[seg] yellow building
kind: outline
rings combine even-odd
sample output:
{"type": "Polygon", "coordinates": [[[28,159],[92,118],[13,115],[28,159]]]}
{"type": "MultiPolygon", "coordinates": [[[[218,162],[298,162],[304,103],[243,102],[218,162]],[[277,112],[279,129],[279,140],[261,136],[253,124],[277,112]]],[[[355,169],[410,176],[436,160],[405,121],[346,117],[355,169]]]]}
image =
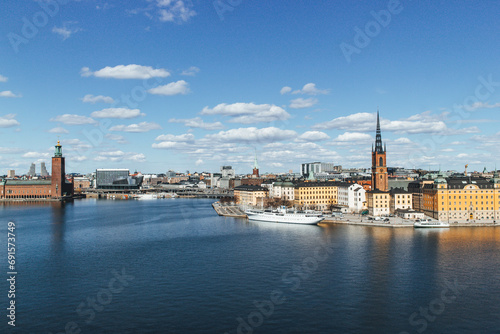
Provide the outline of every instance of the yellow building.
{"type": "Polygon", "coordinates": [[[399,188],[400,189],[392,189],[390,192],[390,213],[394,214],[396,211],[401,210],[408,210],[413,208],[412,201],[412,194],[407,191],[403,189],[399,188]]]}
{"type": "Polygon", "coordinates": [[[390,193],[378,190],[374,190],[366,192],[367,205],[369,210],[369,214],[375,216],[384,216],[390,214],[390,205],[391,197],[390,193]]]}
{"type": "Polygon", "coordinates": [[[493,220],[497,221],[500,220],[500,179],[496,171],[494,177],[490,180],[479,177],[462,177],[444,178],[442,174],[439,174],[432,184],[425,184],[423,188],[423,211],[428,215],[443,221],[451,221],[466,220],[470,221],[493,220]]]}
{"type": "Polygon", "coordinates": [[[247,206],[264,206],[264,201],[268,196],[268,189],[264,188],[260,186],[252,185],[241,185],[234,188],[234,195],[236,204],[246,205],[247,206]]]}
{"type": "Polygon", "coordinates": [[[338,183],[334,182],[302,182],[295,185],[294,194],[294,205],[306,209],[329,210],[331,205],[336,205],[338,201],[338,183]]]}

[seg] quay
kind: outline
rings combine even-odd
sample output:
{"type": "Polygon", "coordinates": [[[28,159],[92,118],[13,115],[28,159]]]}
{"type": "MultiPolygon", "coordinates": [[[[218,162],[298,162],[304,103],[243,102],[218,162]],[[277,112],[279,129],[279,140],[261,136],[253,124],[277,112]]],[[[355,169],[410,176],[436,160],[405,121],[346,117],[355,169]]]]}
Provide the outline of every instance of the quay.
{"type": "MultiPolygon", "coordinates": [[[[358,215],[354,214],[345,214],[343,218],[331,217],[327,217],[317,225],[345,225],[368,226],[374,227],[397,228],[413,228],[414,221],[397,217],[390,217],[388,222],[369,220],[358,215]]],[[[231,205],[221,205],[220,202],[214,202],[212,206],[219,216],[238,218],[247,218],[247,216],[239,206],[231,205]]],[[[450,228],[455,227],[493,227],[500,226],[500,223],[492,221],[478,222],[468,222],[450,222],[450,228]]]]}
{"type": "Polygon", "coordinates": [[[219,203],[221,202],[215,202],[211,204],[213,205],[212,206],[215,210],[219,216],[224,216],[236,218],[247,218],[247,216],[243,211],[242,209],[237,206],[224,206],[219,203]]]}

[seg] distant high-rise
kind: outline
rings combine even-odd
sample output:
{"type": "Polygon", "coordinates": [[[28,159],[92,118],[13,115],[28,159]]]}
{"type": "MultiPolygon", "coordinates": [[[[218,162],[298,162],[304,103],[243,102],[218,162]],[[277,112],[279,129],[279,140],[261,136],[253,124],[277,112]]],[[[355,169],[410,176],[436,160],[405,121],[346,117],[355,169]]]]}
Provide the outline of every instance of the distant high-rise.
{"type": "Polygon", "coordinates": [[[46,162],[41,162],[41,176],[43,177],[47,177],[49,175],[46,168],[45,163],[46,162]]]}
{"type": "Polygon", "coordinates": [[[14,178],[15,176],[15,170],[8,170],[8,172],[7,177],[10,178],[14,178]]]}
{"type": "Polygon", "coordinates": [[[34,163],[32,163],[30,167],[29,171],[27,175],[30,176],[36,176],[36,167],[34,163]]]}

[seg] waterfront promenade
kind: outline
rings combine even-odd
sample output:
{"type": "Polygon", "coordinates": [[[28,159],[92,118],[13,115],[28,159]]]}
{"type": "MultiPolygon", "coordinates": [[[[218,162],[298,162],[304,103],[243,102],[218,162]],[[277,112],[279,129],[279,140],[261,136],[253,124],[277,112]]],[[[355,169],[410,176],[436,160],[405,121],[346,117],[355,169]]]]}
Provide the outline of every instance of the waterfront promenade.
{"type": "MultiPolygon", "coordinates": [[[[400,228],[413,228],[415,220],[405,219],[398,217],[389,217],[387,221],[382,221],[370,220],[365,216],[361,216],[358,214],[344,214],[343,217],[326,217],[319,225],[332,224],[350,225],[369,226],[379,227],[400,228]]],[[[247,216],[239,206],[231,205],[222,205],[218,202],[211,204],[219,216],[224,216],[238,218],[247,218],[247,216]]],[[[484,221],[457,221],[449,222],[450,227],[483,227],[500,226],[500,223],[490,220],[484,221]]]]}

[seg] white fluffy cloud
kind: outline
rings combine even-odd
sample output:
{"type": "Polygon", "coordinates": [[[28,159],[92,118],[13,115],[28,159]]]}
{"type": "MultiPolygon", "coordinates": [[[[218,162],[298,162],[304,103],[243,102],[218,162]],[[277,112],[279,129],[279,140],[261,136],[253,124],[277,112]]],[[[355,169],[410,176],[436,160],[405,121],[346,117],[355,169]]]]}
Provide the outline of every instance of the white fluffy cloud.
{"type": "Polygon", "coordinates": [[[288,86],[285,86],[280,90],[280,94],[283,95],[288,93],[292,91],[292,88],[288,86]]]}
{"type": "Polygon", "coordinates": [[[298,136],[300,137],[297,137],[296,141],[303,142],[314,142],[326,140],[331,138],[325,133],[320,131],[308,131],[298,136]]]}
{"type": "Polygon", "coordinates": [[[298,94],[317,95],[321,95],[328,94],[329,92],[329,90],[325,89],[322,90],[315,87],[317,86],[313,83],[309,83],[305,85],[304,85],[302,89],[294,91],[292,94],[298,94]]]}
{"type": "Polygon", "coordinates": [[[92,103],[92,104],[100,102],[105,103],[111,104],[115,102],[113,98],[112,97],[100,95],[96,96],[90,94],[86,94],[82,99],[83,102],[86,103],[92,103]]]}
{"type": "Polygon", "coordinates": [[[490,104],[487,102],[476,102],[471,105],[467,106],[463,106],[463,108],[470,111],[474,111],[480,109],[485,109],[500,108],[500,102],[492,104],[490,104]]]}
{"type": "Polygon", "coordinates": [[[50,154],[48,153],[38,152],[30,151],[32,152],[28,152],[22,155],[22,157],[27,158],[35,159],[48,158],[50,157],[50,154]]]}
{"type": "Polygon", "coordinates": [[[20,125],[20,124],[15,118],[16,115],[14,114],[8,114],[4,116],[0,116],[0,128],[5,128],[12,127],[20,125]]]}
{"type": "Polygon", "coordinates": [[[191,2],[180,0],[156,0],[158,8],[159,6],[160,21],[165,22],[170,22],[183,23],[188,21],[192,17],[196,15],[196,12],[192,8],[193,6],[191,2]]]}
{"type": "Polygon", "coordinates": [[[122,125],[120,125],[114,126],[109,129],[109,131],[119,131],[137,133],[143,132],[147,132],[152,130],[161,129],[161,126],[156,123],[142,122],[138,124],[122,125]]]}
{"type": "Polygon", "coordinates": [[[165,95],[167,96],[183,94],[184,95],[190,92],[189,91],[189,86],[187,82],[183,80],[179,80],[179,81],[156,87],[148,90],[149,93],[157,95],[165,95]]]}
{"type": "Polygon", "coordinates": [[[51,118],[50,121],[56,122],[60,122],[67,125],[76,125],[93,124],[97,123],[94,119],[84,116],[73,114],[62,114],[64,115],[59,115],[54,118],[51,118]]]}
{"type": "Polygon", "coordinates": [[[14,94],[12,91],[8,90],[6,91],[4,91],[0,92],[0,97],[13,98],[18,98],[23,96],[20,94],[14,94]]]}
{"type": "Polygon", "coordinates": [[[345,133],[338,136],[333,140],[336,142],[363,142],[372,141],[372,137],[369,135],[365,133],[353,132],[345,132],[345,133]]]}
{"type": "Polygon", "coordinates": [[[284,130],[274,127],[260,128],[251,127],[247,128],[232,129],[227,131],[222,131],[216,134],[206,136],[206,139],[211,140],[215,140],[221,142],[252,143],[268,143],[294,139],[297,135],[296,131],[288,130],[284,130]]]}
{"type": "Polygon", "coordinates": [[[58,27],[54,26],[52,30],[52,32],[58,35],[64,40],[68,39],[71,35],[82,30],[82,29],[79,28],[75,26],[78,22],[68,21],[64,22],[62,27],[58,27]]]}
{"type": "Polygon", "coordinates": [[[164,134],[159,136],[154,140],[159,141],[164,141],[183,142],[193,142],[195,138],[193,134],[186,134],[178,135],[168,134],[164,134]]]}
{"type": "Polygon", "coordinates": [[[0,75],[0,82],[7,82],[8,80],[8,78],[2,75],[0,75]]]}
{"type": "Polygon", "coordinates": [[[195,66],[191,66],[189,69],[182,71],[181,75],[190,76],[195,76],[200,70],[199,68],[195,66]]]}
{"type": "Polygon", "coordinates": [[[315,98],[310,98],[306,99],[302,98],[296,98],[298,99],[291,100],[290,103],[289,107],[294,109],[298,109],[307,108],[311,107],[318,103],[318,100],[315,98]]]}
{"type": "Polygon", "coordinates": [[[148,79],[156,77],[164,78],[170,76],[170,73],[166,70],[161,68],[159,69],[155,69],[150,66],[145,66],[134,64],[128,65],[118,65],[114,67],[106,67],[97,71],[93,72],[87,67],[83,67],[81,70],[81,75],[85,77],[93,76],[101,78],[128,79],[148,79]]]}
{"type": "MultiPolygon", "coordinates": [[[[381,119],[381,125],[382,131],[386,131],[398,133],[405,133],[414,134],[429,133],[452,134],[444,121],[438,119],[429,115],[424,115],[425,113],[421,114],[415,115],[405,120],[389,121],[391,120],[381,119]]],[[[376,114],[368,113],[358,113],[347,116],[339,117],[327,122],[314,125],[313,128],[319,130],[330,129],[351,130],[359,132],[366,132],[375,131],[376,126],[376,114]]]]}
{"type": "Polygon", "coordinates": [[[108,133],[108,134],[105,135],[105,138],[115,141],[120,144],[126,144],[128,143],[125,137],[121,135],[113,134],[108,133]]]}
{"type": "Polygon", "coordinates": [[[65,134],[69,133],[69,131],[61,127],[56,127],[51,129],[47,132],[52,133],[65,134]]]}
{"type": "Polygon", "coordinates": [[[219,130],[224,128],[224,125],[220,122],[207,123],[203,121],[200,117],[194,117],[196,118],[186,119],[170,119],[169,122],[172,123],[183,123],[185,126],[193,128],[199,128],[207,130],[219,130]]]}
{"type": "Polygon", "coordinates": [[[141,116],[145,116],[145,114],[141,113],[139,109],[117,108],[107,108],[99,111],[95,111],[91,113],[91,117],[98,118],[111,118],[126,119],[135,118],[141,116]]]}
{"type": "Polygon", "coordinates": [[[258,105],[253,103],[238,103],[230,104],[222,103],[213,108],[205,107],[200,114],[205,115],[220,115],[234,117],[229,122],[248,124],[262,122],[270,122],[289,119],[291,115],[282,108],[275,105],[263,104],[258,105]]]}

